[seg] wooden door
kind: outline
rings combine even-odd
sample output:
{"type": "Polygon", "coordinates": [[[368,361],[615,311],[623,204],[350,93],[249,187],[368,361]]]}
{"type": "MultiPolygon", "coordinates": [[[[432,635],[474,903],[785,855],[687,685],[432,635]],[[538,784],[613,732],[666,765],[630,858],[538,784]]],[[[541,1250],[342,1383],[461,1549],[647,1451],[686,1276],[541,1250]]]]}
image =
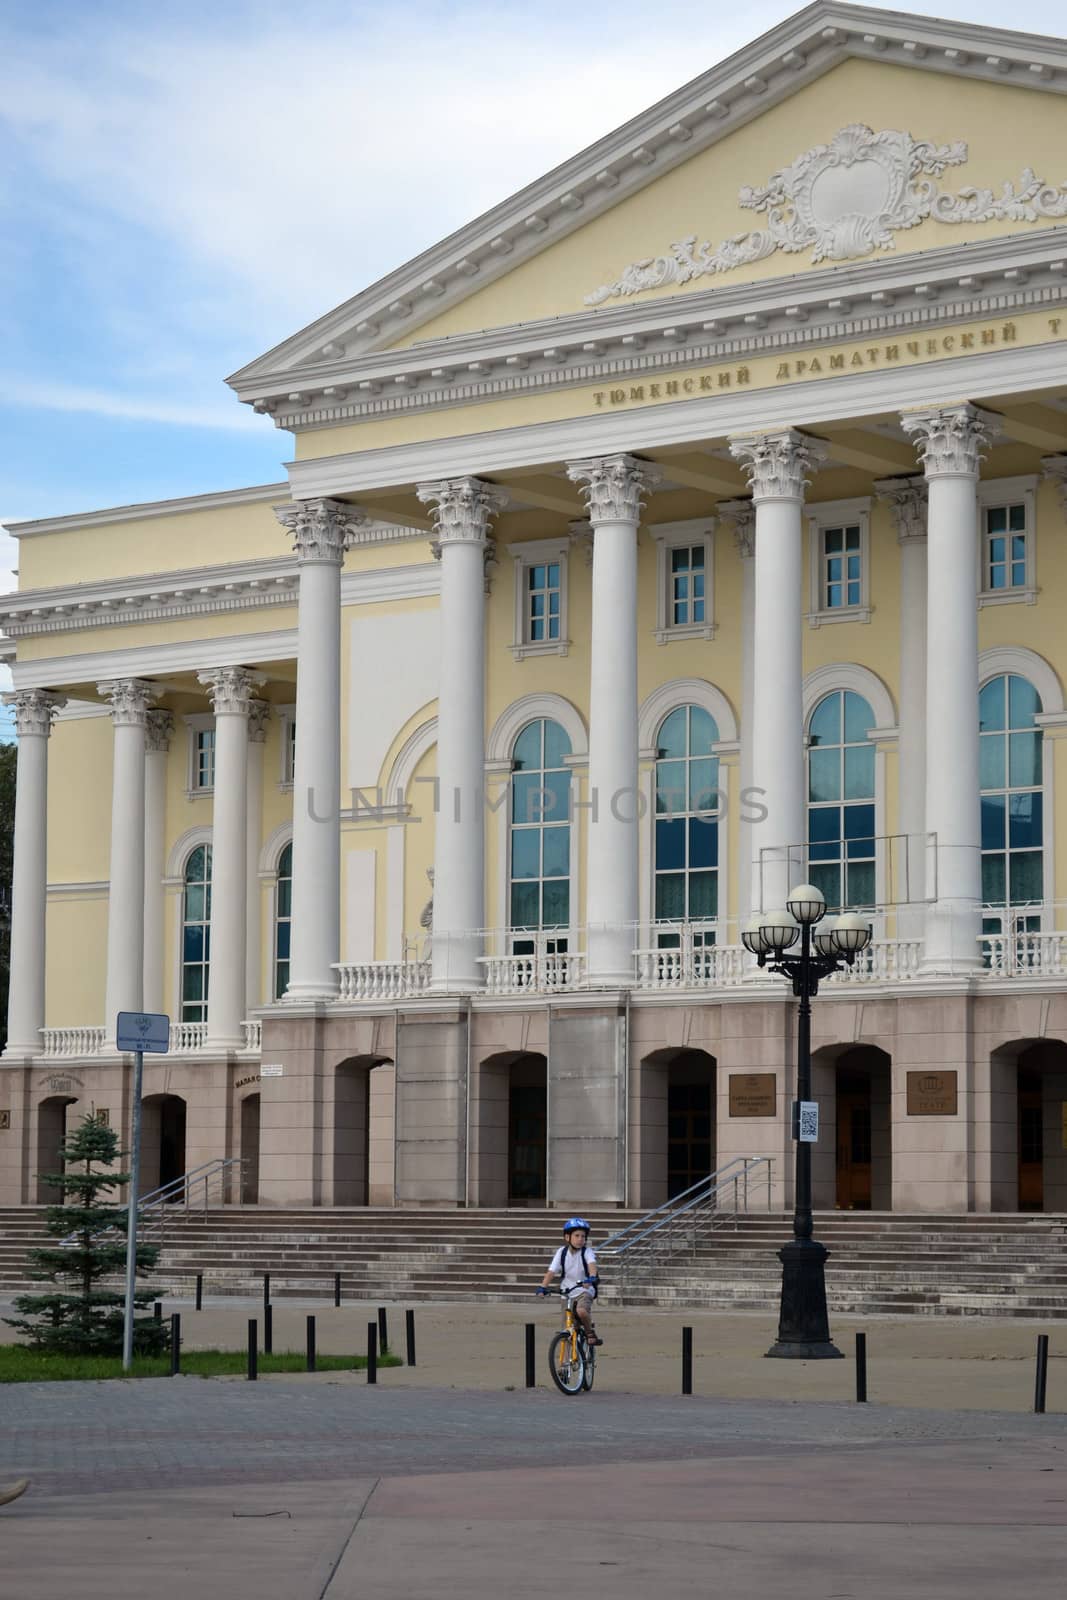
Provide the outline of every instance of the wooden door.
{"type": "Polygon", "coordinates": [[[691,1083],[670,1083],[668,1089],[668,1198],[673,1198],[710,1174],[712,1167],[712,1085],[708,1081],[691,1083]]]}
{"type": "Polygon", "coordinates": [[[545,1084],[525,1086],[511,1085],[509,1099],[509,1201],[519,1203],[543,1202],[546,1195],[547,1092],[545,1084]]]}
{"type": "Polygon", "coordinates": [[[1041,1078],[1039,1073],[1021,1071],[1018,1076],[1018,1209],[1025,1212],[1039,1212],[1043,1210],[1043,1103],[1041,1078]]]}
{"type": "Polygon", "coordinates": [[[872,1201],[871,1114],[870,1080],[859,1080],[848,1083],[839,1083],[837,1097],[836,1204],[840,1209],[870,1209],[872,1201]]]}

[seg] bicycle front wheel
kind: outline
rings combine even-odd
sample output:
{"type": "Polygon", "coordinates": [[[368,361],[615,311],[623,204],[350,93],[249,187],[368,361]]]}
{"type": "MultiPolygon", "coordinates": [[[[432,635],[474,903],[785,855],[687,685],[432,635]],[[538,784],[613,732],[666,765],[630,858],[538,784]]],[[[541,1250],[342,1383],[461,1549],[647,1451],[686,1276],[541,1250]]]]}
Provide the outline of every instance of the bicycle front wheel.
{"type": "Polygon", "coordinates": [[[584,1359],[583,1387],[587,1392],[592,1390],[594,1382],[596,1365],[596,1357],[595,1348],[588,1347],[583,1343],[582,1347],[584,1359]]]}
{"type": "Polygon", "coordinates": [[[554,1336],[549,1348],[549,1365],[552,1379],[561,1392],[570,1395],[582,1392],[585,1379],[585,1363],[576,1342],[572,1345],[572,1337],[569,1332],[561,1331],[554,1336]]]}

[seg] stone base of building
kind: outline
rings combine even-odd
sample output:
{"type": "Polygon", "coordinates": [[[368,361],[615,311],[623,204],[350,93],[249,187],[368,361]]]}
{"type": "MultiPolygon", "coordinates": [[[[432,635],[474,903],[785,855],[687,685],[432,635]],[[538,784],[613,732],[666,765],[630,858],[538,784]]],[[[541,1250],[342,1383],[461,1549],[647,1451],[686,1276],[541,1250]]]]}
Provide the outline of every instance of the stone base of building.
{"type": "MultiPolygon", "coordinates": [[[[791,1104],[795,1091],[795,1007],[787,997],[658,1000],[594,993],[542,1002],[437,1001],[372,1012],[273,1010],[263,1015],[262,1060],[146,1057],[142,1192],[209,1162],[238,1158],[220,1179],[220,1193],[230,1203],[306,1206],[497,1207],[513,1205],[653,1207],[701,1176],[737,1161],[738,1201],[751,1209],[789,1206],[792,1192],[791,1104]]],[[[976,994],[966,986],[915,987],[903,996],[819,996],[814,1016],[813,1075],[821,1122],[813,1163],[815,1207],[910,1212],[1067,1211],[1067,995],[1048,992],[976,994]]],[[[131,1072],[127,1061],[98,1057],[66,1063],[0,1062],[0,1205],[48,1201],[64,1127],[81,1112],[105,1116],[129,1141],[131,1072]]]]}

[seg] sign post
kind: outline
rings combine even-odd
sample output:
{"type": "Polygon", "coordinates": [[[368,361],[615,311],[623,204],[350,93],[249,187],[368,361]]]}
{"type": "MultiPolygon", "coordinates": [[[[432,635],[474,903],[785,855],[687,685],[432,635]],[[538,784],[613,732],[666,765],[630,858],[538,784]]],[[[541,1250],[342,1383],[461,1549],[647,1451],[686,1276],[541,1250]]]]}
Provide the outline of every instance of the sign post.
{"type": "Polygon", "coordinates": [[[142,1114],[143,1053],[167,1053],[169,1049],[170,1021],[168,1016],[161,1014],[119,1012],[117,1022],[117,1046],[120,1052],[133,1052],[135,1059],[132,1140],[128,1203],[127,1250],[122,1365],[127,1372],[132,1364],[134,1308],[142,1114]]]}

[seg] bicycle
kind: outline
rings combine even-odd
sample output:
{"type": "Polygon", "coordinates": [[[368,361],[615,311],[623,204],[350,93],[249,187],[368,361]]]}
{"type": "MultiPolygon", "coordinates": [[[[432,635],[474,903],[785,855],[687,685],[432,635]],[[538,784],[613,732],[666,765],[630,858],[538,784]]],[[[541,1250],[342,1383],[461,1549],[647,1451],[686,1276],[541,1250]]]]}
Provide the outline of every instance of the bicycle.
{"type": "Polygon", "coordinates": [[[589,1345],[584,1328],[574,1311],[566,1295],[561,1293],[565,1303],[565,1325],[550,1342],[548,1359],[552,1379],[562,1393],[572,1395],[592,1390],[595,1378],[596,1348],[589,1345]]]}

